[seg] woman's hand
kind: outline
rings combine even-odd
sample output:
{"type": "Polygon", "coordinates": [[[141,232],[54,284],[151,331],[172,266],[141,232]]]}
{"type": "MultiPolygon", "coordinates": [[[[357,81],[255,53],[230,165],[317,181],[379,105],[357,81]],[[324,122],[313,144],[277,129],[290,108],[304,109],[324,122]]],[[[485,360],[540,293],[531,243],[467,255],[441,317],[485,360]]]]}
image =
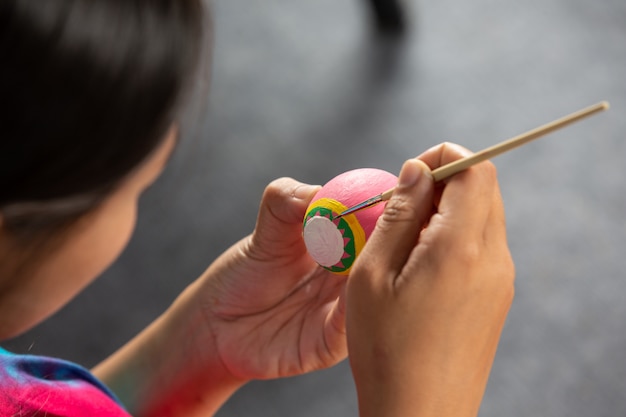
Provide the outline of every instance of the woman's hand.
{"type": "Polygon", "coordinates": [[[223,254],[193,283],[178,297],[171,307],[145,330],[93,370],[117,394],[134,416],[210,416],[240,387],[251,379],[267,379],[299,374],[331,366],[344,359],[347,353],[345,334],[345,277],[336,276],[319,267],[308,255],[302,239],[302,223],[308,203],[318,189],[286,178],[275,181],[266,188],[261,204],[256,228],[252,235],[240,241],[223,254]]]}
{"type": "Polygon", "coordinates": [[[308,255],[302,237],[302,221],[309,202],[319,187],[308,186],[284,177],[271,183],[264,192],[254,233],[237,244],[220,257],[205,273],[197,288],[197,299],[206,317],[206,322],[224,366],[235,376],[244,380],[275,378],[299,374],[331,366],[345,358],[347,352],[345,336],[344,303],[343,296],[346,278],[332,274],[319,267],[308,255]]]}
{"type": "Polygon", "coordinates": [[[470,154],[457,145],[444,144],[427,151],[416,160],[410,160],[402,168],[399,187],[388,204],[365,248],[354,265],[347,286],[347,330],[350,360],[357,387],[361,416],[475,416],[479,408],[504,322],[513,298],[514,268],[506,241],[504,212],[494,166],[489,162],[484,162],[454,176],[437,188],[428,171],[470,154]]]}

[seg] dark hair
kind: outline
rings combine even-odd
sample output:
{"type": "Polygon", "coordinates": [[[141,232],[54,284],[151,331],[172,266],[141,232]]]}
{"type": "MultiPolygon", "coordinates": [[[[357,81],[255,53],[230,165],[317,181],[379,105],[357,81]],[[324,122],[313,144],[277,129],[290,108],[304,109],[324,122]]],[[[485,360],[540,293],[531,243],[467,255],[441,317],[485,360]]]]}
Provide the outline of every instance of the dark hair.
{"type": "Polygon", "coordinates": [[[45,216],[58,208],[61,218],[74,218],[89,211],[158,146],[175,119],[175,112],[183,91],[197,67],[201,48],[203,12],[200,0],[1,0],[0,5],[0,171],[0,208],[5,226],[19,229],[29,224],[60,223],[59,216],[45,216]]]}

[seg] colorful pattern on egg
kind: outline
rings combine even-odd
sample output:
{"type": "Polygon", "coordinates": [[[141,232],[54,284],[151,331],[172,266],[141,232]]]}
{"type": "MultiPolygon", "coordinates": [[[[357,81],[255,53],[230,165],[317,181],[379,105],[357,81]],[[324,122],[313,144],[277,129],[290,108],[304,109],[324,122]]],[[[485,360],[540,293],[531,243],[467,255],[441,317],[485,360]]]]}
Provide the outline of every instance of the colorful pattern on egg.
{"type": "Polygon", "coordinates": [[[344,275],[348,274],[354,262],[365,244],[366,238],[365,233],[358,220],[353,214],[336,219],[335,216],[348,208],[334,199],[322,198],[313,202],[308,210],[303,223],[303,234],[307,250],[320,266],[334,273],[344,275]]]}

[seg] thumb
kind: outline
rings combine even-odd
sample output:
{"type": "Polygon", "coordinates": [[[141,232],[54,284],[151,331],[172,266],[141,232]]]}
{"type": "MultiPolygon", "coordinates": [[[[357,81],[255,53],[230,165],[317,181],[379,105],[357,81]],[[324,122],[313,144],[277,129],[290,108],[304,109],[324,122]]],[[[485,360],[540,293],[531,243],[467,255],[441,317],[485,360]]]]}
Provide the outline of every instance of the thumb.
{"type": "Polygon", "coordinates": [[[399,274],[417,243],[421,231],[428,221],[432,213],[433,204],[434,182],[428,166],[423,162],[417,159],[412,159],[405,162],[401,170],[397,187],[379,219],[377,225],[363,251],[360,257],[369,262],[375,262],[375,265],[386,265],[394,276],[399,274]]]}
{"type": "Polygon", "coordinates": [[[301,240],[302,224],[306,209],[311,199],[321,187],[305,184],[290,178],[280,178],[272,182],[266,187],[261,201],[254,235],[256,239],[265,245],[292,244],[295,238],[301,240]]]}

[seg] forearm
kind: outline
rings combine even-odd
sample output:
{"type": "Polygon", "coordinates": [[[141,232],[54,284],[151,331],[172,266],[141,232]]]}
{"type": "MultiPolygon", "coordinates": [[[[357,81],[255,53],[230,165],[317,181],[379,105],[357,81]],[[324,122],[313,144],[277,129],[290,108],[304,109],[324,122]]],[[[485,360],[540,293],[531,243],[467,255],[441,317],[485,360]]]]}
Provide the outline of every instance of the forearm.
{"type": "Polygon", "coordinates": [[[206,330],[199,330],[206,326],[200,309],[191,307],[194,292],[193,283],[175,302],[168,310],[140,334],[94,369],[94,373],[117,394],[132,414],[139,417],[150,416],[177,416],[212,415],[245,381],[239,380],[231,376],[220,361],[213,339],[206,330]]]}

